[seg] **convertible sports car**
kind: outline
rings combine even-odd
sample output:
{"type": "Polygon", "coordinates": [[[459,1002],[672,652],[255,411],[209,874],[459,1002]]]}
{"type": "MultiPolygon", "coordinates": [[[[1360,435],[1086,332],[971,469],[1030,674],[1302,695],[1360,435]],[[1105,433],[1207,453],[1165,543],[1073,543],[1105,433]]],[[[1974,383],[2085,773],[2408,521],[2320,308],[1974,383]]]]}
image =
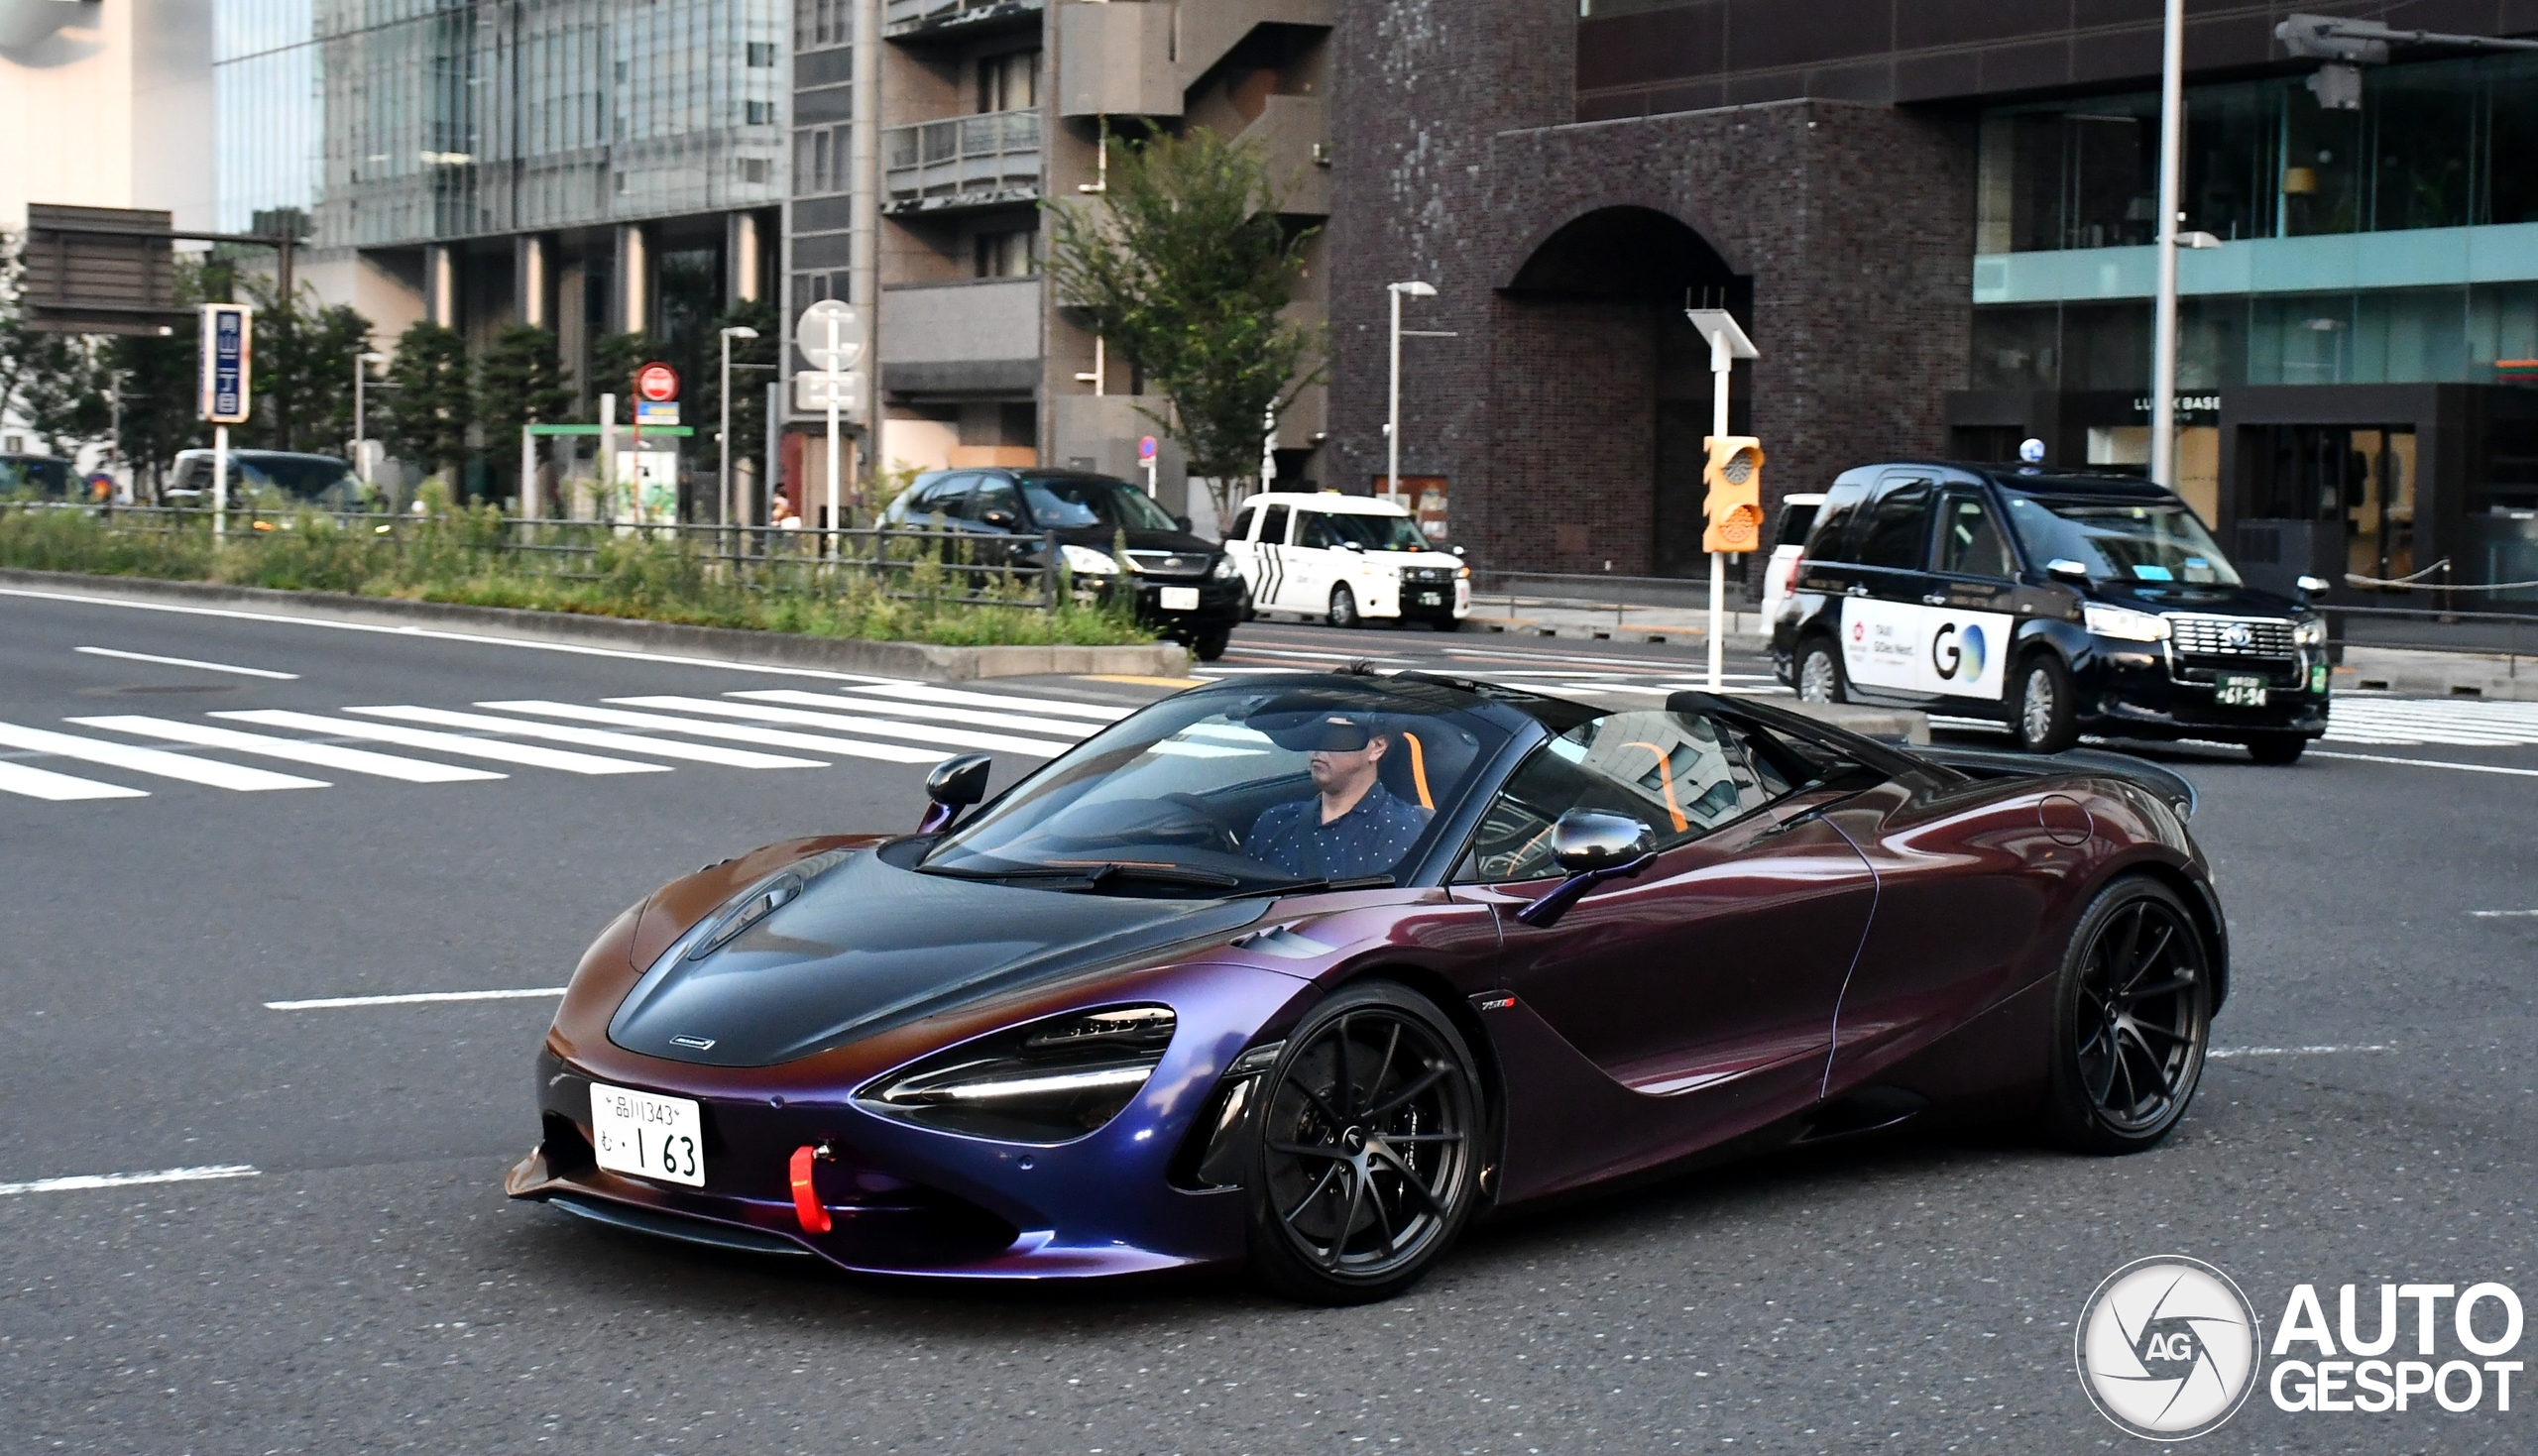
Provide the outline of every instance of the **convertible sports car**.
{"type": "Polygon", "coordinates": [[[1239,1263],[1300,1299],[1378,1299],[1416,1282],[1475,1216],[1729,1155],[1908,1124],[2021,1117],[2076,1150],[2123,1154],[2157,1144],[2185,1113],[2227,984],[2226,928],[2181,779],[2131,758],[1901,750],[1754,701],[1680,692],[1659,709],[1609,711],[1460,678],[1340,674],[1219,684],[1170,697],[1099,732],[981,807],[990,764],[976,756],[940,765],[920,832],[776,843],[671,883],[619,918],[584,955],[536,1064],[542,1140],[508,1176],[508,1192],[597,1220],[708,1245],[822,1258],[854,1271],[994,1279],[1099,1276],[1239,1263]]]}

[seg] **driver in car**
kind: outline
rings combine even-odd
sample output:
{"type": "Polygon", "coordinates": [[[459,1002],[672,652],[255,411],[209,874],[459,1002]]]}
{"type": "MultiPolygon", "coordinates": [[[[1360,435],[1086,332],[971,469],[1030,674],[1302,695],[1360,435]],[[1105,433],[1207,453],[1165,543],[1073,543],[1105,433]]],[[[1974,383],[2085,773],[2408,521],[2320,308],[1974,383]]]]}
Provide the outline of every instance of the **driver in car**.
{"type": "Polygon", "coordinates": [[[1272,731],[1269,736],[1282,747],[1305,750],[1316,796],[1264,810],[1253,826],[1243,847],[1249,855],[1300,879],[1344,879],[1387,873],[1404,857],[1424,832],[1434,812],[1394,796],[1380,781],[1379,765],[1394,739],[1362,714],[1334,712],[1315,714],[1310,722],[1272,731]]]}

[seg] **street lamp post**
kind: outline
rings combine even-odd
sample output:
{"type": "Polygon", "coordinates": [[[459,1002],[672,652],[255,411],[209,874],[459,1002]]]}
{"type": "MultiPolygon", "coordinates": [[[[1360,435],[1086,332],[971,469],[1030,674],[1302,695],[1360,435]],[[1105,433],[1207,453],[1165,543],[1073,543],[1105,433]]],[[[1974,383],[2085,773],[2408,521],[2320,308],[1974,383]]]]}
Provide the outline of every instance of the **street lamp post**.
{"type": "Polygon", "coordinates": [[[1402,300],[1406,296],[1427,298],[1436,296],[1437,288],[1426,281],[1411,280],[1387,284],[1390,297],[1390,321],[1389,354],[1390,378],[1386,432],[1388,457],[1386,484],[1387,494],[1399,499],[1403,494],[1399,471],[1400,449],[1400,398],[1402,320],[1402,300]]]}
{"type": "Polygon", "coordinates": [[[731,326],[720,329],[721,379],[720,405],[720,429],[717,437],[720,468],[721,509],[720,523],[728,527],[733,523],[734,509],[731,435],[732,342],[736,339],[753,340],[759,337],[758,331],[747,326],[731,326]]]}
{"type": "Polygon", "coordinates": [[[355,407],[355,434],[353,445],[357,478],[366,489],[373,484],[370,474],[366,429],[366,390],[369,367],[386,362],[386,356],[375,352],[358,354],[354,362],[355,407]]]}
{"type": "Polygon", "coordinates": [[[2183,0],[2166,0],[2163,46],[2157,244],[2157,289],[2154,316],[2154,376],[2152,384],[2151,474],[2157,485],[2175,489],[2175,400],[2177,366],[2178,264],[2183,117],[2182,93],[2183,0]]]}

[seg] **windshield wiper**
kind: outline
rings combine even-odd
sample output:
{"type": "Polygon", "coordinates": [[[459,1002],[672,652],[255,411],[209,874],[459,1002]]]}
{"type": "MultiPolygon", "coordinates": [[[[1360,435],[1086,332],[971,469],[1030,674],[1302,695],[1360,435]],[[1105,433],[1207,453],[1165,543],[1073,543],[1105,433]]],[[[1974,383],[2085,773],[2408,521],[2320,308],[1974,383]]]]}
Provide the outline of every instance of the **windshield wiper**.
{"type": "Polygon", "coordinates": [[[1265,886],[1242,892],[1232,898],[1392,887],[1397,882],[1394,875],[1387,873],[1354,877],[1308,879],[1265,886]]]}
{"type": "Polygon", "coordinates": [[[971,880],[1078,880],[1090,888],[1096,888],[1108,880],[1129,880],[1200,888],[1232,889],[1244,883],[1238,876],[1213,871],[1131,862],[1103,862],[1073,866],[1038,866],[999,871],[968,871],[934,868],[920,870],[926,873],[971,880]]]}

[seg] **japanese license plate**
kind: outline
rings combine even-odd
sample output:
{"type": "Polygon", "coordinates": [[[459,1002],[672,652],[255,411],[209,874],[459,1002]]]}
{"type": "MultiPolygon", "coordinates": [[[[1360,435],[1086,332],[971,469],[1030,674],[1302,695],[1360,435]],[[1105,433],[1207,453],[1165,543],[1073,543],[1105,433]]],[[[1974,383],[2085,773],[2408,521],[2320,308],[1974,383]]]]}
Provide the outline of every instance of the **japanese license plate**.
{"type": "Polygon", "coordinates": [[[1200,593],[1197,587],[1165,587],[1160,589],[1160,607],[1166,611],[1197,611],[1200,605],[1200,593]]]}
{"type": "Polygon", "coordinates": [[[692,1100],[637,1091],[594,1082],[590,1088],[594,1148],[599,1168],[693,1186],[704,1185],[700,1104],[692,1100]]]}
{"type": "Polygon", "coordinates": [[[2266,707],[2268,700],[2268,690],[2263,678],[2250,675],[2220,675],[2217,680],[2215,700],[2217,706],[2228,707],[2257,708],[2266,707]]]}
{"type": "Polygon", "coordinates": [[[1424,606],[1441,606],[1443,600],[1439,592],[1431,591],[1426,591],[1418,594],[1418,604],[1424,606]]]}

